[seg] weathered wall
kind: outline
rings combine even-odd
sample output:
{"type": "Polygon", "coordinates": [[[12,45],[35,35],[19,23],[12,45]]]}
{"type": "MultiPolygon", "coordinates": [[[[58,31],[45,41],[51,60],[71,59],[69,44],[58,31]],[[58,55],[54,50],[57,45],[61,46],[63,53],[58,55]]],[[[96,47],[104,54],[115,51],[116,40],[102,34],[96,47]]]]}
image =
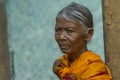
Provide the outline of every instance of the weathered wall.
{"type": "Polygon", "coordinates": [[[100,54],[103,60],[104,58],[104,52],[103,33],[102,14],[101,0],[55,0],[8,0],[7,3],[6,7],[7,13],[8,23],[9,45],[9,49],[11,54],[14,53],[14,60],[13,65],[14,63],[15,80],[58,80],[58,78],[54,75],[52,71],[52,67],[53,63],[57,57],[61,55],[61,53],[54,39],[54,32],[55,22],[55,18],[57,14],[60,10],[71,2],[75,1],[80,3],[86,6],[92,11],[94,19],[94,24],[95,32],[94,36],[89,45],[89,49],[90,49],[100,54]]]}
{"type": "MultiPolygon", "coordinates": [[[[119,6],[120,8],[119,2],[120,4],[120,0],[103,0],[104,2],[104,6],[105,22],[105,37],[106,53],[106,59],[107,63],[110,68],[114,78],[114,80],[120,80],[119,74],[120,72],[120,63],[119,65],[120,57],[120,50],[119,52],[120,46],[119,46],[120,44],[120,32],[119,34],[120,29],[119,24],[120,26],[120,16],[119,18],[120,14],[119,13],[120,11],[119,6]]],[[[5,15],[3,11],[3,8],[0,3],[0,80],[8,80],[10,79],[9,70],[9,56],[8,52],[7,39],[7,31],[5,15]]]]}
{"type": "MultiPolygon", "coordinates": [[[[114,78],[114,80],[118,80],[120,79],[119,75],[120,71],[120,63],[119,65],[120,57],[120,50],[119,52],[120,45],[119,47],[120,43],[120,32],[119,34],[120,29],[119,24],[120,26],[120,16],[119,18],[120,14],[119,13],[120,11],[119,6],[120,8],[119,2],[120,4],[120,0],[103,0],[104,2],[104,6],[105,22],[105,37],[106,53],[106,59],[107,63],[111,70],[112,74],[114,78]]],[[[10,79],[9,70],[9,56],[8,52],[7,39],[7,31],[6,22],[5,15],[3,11],[3,8],[0,3],[0,80],[8,80],[10,79]]]]}
{"type": "Polygon", "coordinates": [[[109,66],[111,70],[112,74],[114,78],[114,80],[120,80],[120,0],[104,0],[104,6],[105,22],[105,36],[106,52],[106,59],[107,63],[109,66]]]}
{"type": "Polygon", "coordinates": [[[10,80],[10,72],[9,59],[8,45],[7,42],[8,44],[7,39],[7,24],[6,26],[7,22],[6,24],[7,20],[6,22],[6,17],[3,6],[0,2],[0,80],[10,80]]]}

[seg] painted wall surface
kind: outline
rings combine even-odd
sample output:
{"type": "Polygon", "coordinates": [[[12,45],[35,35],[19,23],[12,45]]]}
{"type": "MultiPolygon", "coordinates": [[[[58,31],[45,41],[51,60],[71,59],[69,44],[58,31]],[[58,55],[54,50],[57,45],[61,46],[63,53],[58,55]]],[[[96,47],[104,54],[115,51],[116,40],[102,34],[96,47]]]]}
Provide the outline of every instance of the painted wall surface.
{"type": "MultiPolygon", "coordinates": [[[[14,63],[15,80],[58,80],[58,78],[53,74],[52,69],[53,62],[56,61],[54,60],[63,54],[60,52],[58,47],[54,39],[54,33],[55,19],[57,14],[60,10],[71,2],[76,0],[9,0],[8,0],[6,4],[7,14],[8,22],[9,50],[14,56],[14,60],[13,65],[14,63]]],[[[101,0],[77,0],[75,1],[82,4],[86,6],[92,11],[94,19],[94,28],[95,30],[93,39],[92,39],[88,45],[89,49],[99,54],[102,58],[104,61],[104,48],[103,31],[102,12],[102,5],[101,0]]]]}

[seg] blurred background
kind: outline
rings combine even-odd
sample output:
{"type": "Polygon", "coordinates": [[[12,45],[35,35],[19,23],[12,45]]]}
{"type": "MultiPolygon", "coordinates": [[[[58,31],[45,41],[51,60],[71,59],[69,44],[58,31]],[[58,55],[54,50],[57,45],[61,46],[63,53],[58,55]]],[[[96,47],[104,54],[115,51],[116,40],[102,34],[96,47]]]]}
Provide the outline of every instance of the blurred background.
{"type": "Polygon", "coordinates": [[[53,74],[52,70],[52,66],[55,60],[56,59],[60,56],[62,55],[54,39],[54,34],[55,20],[56,16],[59,11],[70,3],[73,2],[77,2],[89,8],[93,15],[94,21],[94,28],[95,30],[94,35],[92,39],[88,44],[88,49],[89,49],[95,52],[100,55],[103,60],[105,60],[104,53],[104,46],[103,25],[102,6],[102,0],[55,0],[5,0],[7,1],[1,0],[2,4],[3,3],[6,10],[7,21],[8,33],[8,37],[9,51],[12,56],[11,57],[11,63],[12,67],[11,69],[12,79],[15,80],[58,80],[58,78],[53,74]]]}

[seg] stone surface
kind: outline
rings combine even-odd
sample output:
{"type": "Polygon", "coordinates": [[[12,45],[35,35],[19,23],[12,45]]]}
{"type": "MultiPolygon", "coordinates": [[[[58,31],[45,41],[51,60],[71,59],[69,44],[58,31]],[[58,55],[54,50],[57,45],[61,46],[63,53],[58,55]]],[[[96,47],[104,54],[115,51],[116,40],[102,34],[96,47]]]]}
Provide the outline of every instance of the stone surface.
{"type": "Polygon", "coordinates": [[[3,3],[2,5],[0,1],[0,80],[10,80],[10,65],[9,60],[10,60],[9,56],[8,45],[8,40],[7,42],[8,38],[7,35],[8,37],[7,32],[7,22],[5,12],[5,8],[4,10],[3,3]]]}
{"type": "Polygon", "coordinates": [[[105,37],[106,53],[106,61],[110,68],[113,76],[114,80],[120,80],[120,74],[119,76],[120,72],[120,25],[119,27],[120,23],[120,9],[119,9],[120,7],[119,2],[120,4],[120,0],[104,0],[104,7],[105,23],[105,35],[106,33],[105,37]]]}

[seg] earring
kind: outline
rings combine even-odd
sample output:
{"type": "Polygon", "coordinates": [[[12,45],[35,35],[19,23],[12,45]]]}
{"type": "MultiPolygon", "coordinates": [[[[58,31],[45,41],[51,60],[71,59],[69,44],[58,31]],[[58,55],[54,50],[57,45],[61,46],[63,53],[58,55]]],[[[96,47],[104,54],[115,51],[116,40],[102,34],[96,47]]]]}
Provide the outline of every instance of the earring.
{"type": "Polygon", "coordinates": [[[89,41],[88,37],[87,39],[84,40],[89,41]]]}

